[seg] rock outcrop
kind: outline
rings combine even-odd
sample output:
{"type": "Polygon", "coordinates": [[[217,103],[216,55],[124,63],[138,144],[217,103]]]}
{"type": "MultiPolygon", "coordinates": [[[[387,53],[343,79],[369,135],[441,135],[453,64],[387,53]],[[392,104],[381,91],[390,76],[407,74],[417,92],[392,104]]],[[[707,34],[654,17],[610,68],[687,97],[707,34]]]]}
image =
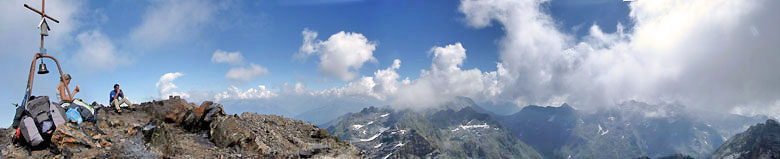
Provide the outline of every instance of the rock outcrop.
{"type": "Polygon", "coordinates": [[[769,119],[764,123],[759,123],[751,127],[746,131],[732,137],[723,144],[713,153],[712,158],[729,159],[771,159],[780,158],[780,125],[777,121],[769,119]]]}
{"type": "Polygon", "coordinates": [[[12,137],[15,133],[14,129],[0,129],[0,158],[361,158],[360,150],[350,144],[330,135],[327,131],[312,124],[275,115],[264,115],[253,113],[243,113],[239,115],[228,115],[224,113],[222,105],[208,101],[198,105],[186,101],[177,97],[172,97],[168,100],[147,102],[139,105],[135,111],[123,111],[124,113],[116,113],[107,107],[97,110],[97,122],[84,122],[79,125],[73,123],[59,124],[47,148],[36,150],[12,143],[12,137]]]}

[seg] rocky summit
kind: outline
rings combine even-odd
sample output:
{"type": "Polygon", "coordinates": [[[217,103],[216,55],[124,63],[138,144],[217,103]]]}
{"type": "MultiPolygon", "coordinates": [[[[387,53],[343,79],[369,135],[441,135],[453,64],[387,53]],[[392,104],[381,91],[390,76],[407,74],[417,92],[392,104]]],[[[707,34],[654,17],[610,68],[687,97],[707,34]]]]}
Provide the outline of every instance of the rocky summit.
{"type": "Polygon", "coordinates": [[[172,97],[167,100],[142,103],[133,111],[122,111],[125,113],[116,113],[108,107],[97,109],[95,122],[69,123],[58,125],[50,143],[44,148],[31,149],[12,142],[12,138],[15,133],[15,129],[0,129],[0,158],[362,158],[361,153],[357,148],[330,135],[327,131],[312,124],[275,115],[265,115],[253,113],[243,113],[239,115],[228,115],[224,113],[222,105],[207,101],[197,105],[176,97],[172,97]]]}

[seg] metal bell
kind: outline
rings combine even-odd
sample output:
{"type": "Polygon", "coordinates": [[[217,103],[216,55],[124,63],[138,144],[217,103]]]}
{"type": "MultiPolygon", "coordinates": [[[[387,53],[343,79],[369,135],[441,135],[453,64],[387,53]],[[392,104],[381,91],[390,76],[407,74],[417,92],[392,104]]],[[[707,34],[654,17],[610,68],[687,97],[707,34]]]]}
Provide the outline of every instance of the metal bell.
{"type": "Polygon", "coordinates": [[[45,74],[49,73],[49,71],[46,66],[45,63],[41,63],[40,65],[39,63],[39,69],[37,73],[40,74],[45,74]]]}

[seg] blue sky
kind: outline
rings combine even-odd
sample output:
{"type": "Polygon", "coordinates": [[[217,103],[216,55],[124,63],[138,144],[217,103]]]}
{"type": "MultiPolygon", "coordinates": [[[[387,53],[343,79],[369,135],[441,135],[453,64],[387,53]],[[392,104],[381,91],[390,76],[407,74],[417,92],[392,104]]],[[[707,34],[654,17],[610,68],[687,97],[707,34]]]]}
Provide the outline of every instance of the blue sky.
{"type": "MultiPolygon", "coordinates": [[[[660,14],[677,12],[646,13],[641,10],[631,17],[632,3],[618,0],[497,1],[493,4],[484,4],[478,1],[354,0],[334,1],[316,0],[294,1],[167,1],[163,0],[133,1],[122,0],[90,1],[48,1],[46,11],[63,22],[53,25],[46,44],[50,54],[60,59],[66,72],[73,75],[72,87],[79,84],[83,90],[76,96],[90,102],[107,103],[108,93],[114,83],[119,83],[133,102],[142,102],[160,98],[169,94],[182,94],[195,103],[202,100],[249,101],[249,105],[266,102],[295,105],[283,96],[305,96],[313,101],[330,96],[336,98],[353,97],[368,98],[381,104],[410,105],[406,100],[417,101],[398,93],[433,92],[431,98],[466,96],[483,103],[514,105],[576,103],[583,105],[602,105],[606,102],[643,99],[650,101],[677,101],[691,105],[707,105],[701,99],[732,95],[695,96],[699,87],[669,86],[683,90],[684,94],[669,95],[677,98],[664,97],[665,91],[652,91],[669,83],[691,83],[675,73],[660,69],[657,74],[641,75],[631,74],[662,60],[678,58],[654,54],[647,57],[641,52],[646,32],[634,30],[638,20],[643,24],[668,24],[668,20],[652,19],[660,14]],[[352,50],[364,50],[370,54],[369,59],[360,58],[344,67],[322,66],[322,57],[330,55],[353,55],[352,50]],[[318,33],[311,44],[319,50],[306,52],[301,49],[305,45],[304,30],[318,33]],[[630,53],[628,59],[643,59],[636,63],[627,63],[601,52],[630,53]],[[342,31],[347,42],[366,42],[356,46],[335,45],[340,40],[334,38],[342,31]],[[399,74],[397,78],[381,83],[379,70],[399,74]],[[240,57],[225,61],[215,60],[219,51],[240,57]],[[602,86],[607,83],[622,83],[628,91],[617,91],[616,86],[602,86]],[[355,72],[355,77],[343,79],[345,73],[355,72]],[[582,89],[572,89],[582,85],[595,85],[582,89]],[[393,68],[396,58],[400,61],[400,67],[393,68]],[[526,21],[524,15],[539,15],[526,21]],[[369,84],[368,90],[361,90],[361,84],[369,84]],[[341,73],[323,72],[333,68],[341,73]],[[303,86],[296,93],[295,84],[303,86]],[[520,4],[531,4],[529,9],[520,4]],[[634,80],[645,77],[649,80],[634,80]],[[476,84],[467,81],[481,81],[476,84]],[[532,32],[524,31],[540,28],[532,32]]],[[[0,92],[0,103],[17,103],[21,101],[30,58],[37,49],[38,38],[35,26],[40,19],[22,6],[23,2],[40,9],[39,1],[4,1],[0,37],[4,41],[0,72],[7,77],[2,80],[4,90],[0,92]]],[[[771,96],[758,99],[728,99],[720,108],[731,112],[738,106],[747,107],[774,102],[777,98],[771,96]]],[[[54,96],[56,75],[37,76],[34,94],[54,96]]],[[[649,43],[656,52],[676,52],[675,46],[663,47],[649,43]]],[[[665,65],[678,66],[684,70],[710,70],[680,64],[660,62],[665,65]]],[[[757,86],[777,77],[755,77],[750,74],[745,77],[758,80],[757,86]]],[[[304,111],[315,106],[287,106],[286,111],[304,111]]],[[[689,26],[712,23],[699,17],[689,17],[697,20],[689,26]]],[[[748,89],[743,95],[777,92],[748,89]]],[[[732,83],[713,83],[726,86],[720,90],[733,90],[732,83]]],[[[0,114],[12,115],[13,108],[0,109],[0,114]]],[[[702,36],[684,34],[680,39],[694,39],[702,36]]],[[[638,10],[650,5],[639,3],[632,7],[638,10]]],[[[743,16],[763,15],[767,13],[756,11],[743,16]]],[[[723,74],[704,74],[703,77],[723,77],[723,74]]],[[[0,124],[7,124],[11,118],[0,120],[0,124]]],[[[753,25],[767,27],[775,23],[753,25]]],[[[775,32],[762,30],[762,34],[771,34],[775,32]]],[[[51,70],[54,62],[46,61],[51,70]]],[[[732,41],[716,41],[713,43],[727,43],[732,41]]],[[[655,30],[661,35],[666,30],[655,30]]]]}

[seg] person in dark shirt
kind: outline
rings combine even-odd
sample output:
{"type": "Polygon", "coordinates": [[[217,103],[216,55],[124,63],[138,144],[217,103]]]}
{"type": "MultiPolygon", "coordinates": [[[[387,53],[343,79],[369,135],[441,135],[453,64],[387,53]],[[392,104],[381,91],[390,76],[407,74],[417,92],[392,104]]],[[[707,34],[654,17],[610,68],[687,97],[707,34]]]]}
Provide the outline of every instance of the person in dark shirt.
{"type": "Polygon", "coordinates": [[[134,109],[134,105],[124,96],[123,92],[120,88],[119,84],[115,84],[114,87],[114,91],[113,89],[110,93],[110,102],[112,106],[114,106],[117,112],[121,112],[121,110],[120,105],[124,103],[125,104],[129,107],[130,107],[131,110],[134,109]]]}

